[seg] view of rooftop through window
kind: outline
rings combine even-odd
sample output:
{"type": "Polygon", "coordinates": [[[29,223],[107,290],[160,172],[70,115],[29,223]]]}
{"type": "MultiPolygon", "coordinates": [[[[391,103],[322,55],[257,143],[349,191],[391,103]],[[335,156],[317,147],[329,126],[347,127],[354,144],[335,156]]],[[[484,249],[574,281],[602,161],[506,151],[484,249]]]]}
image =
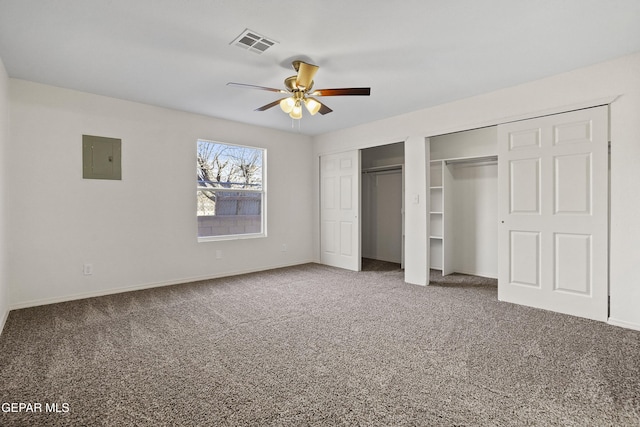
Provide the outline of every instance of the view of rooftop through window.
{"type": "Polygon", "coordinates": [[[197,199],[198,237],[210,237],[264,233],[263,215],[264,203],[264,169],[263,165],[265,154],[263,149],[202,140],[198,140],[197,151],[197,199]]]}

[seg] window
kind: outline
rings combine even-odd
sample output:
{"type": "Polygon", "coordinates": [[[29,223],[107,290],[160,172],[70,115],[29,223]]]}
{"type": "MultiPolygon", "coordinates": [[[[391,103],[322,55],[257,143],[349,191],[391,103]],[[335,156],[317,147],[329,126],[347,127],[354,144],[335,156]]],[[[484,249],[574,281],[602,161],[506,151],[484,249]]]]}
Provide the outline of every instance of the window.
{"type": "Polygon", "coordinates": [[[262,149],[202,140],[197,141],[197,206],[198,240],[216,240],[222,238],[257,237],[265,235],[265,164],[266,150],[262,149]]]}

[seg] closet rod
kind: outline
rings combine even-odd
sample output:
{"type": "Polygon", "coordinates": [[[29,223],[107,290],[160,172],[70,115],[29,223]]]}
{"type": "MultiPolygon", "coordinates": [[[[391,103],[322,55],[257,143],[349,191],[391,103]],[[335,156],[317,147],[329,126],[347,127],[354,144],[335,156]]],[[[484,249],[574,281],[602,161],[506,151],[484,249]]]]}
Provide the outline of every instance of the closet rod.
{"type": "Polygon", "coordinates": [[[391,171],[400,170],[402,169],[402,165],[390,165],[388,166],[372,167],[364,169],[362,169],[362,173],[371,173],[380,172],[391,171]]]}
{"type": "Polygon", "coordinates": [[[497,162],[498,158],[497,156],[486,156],[484,157],[469,158],[446,160],[445,163],[446,165],[453,164],[473,163],[486,162],[497,162]]]}

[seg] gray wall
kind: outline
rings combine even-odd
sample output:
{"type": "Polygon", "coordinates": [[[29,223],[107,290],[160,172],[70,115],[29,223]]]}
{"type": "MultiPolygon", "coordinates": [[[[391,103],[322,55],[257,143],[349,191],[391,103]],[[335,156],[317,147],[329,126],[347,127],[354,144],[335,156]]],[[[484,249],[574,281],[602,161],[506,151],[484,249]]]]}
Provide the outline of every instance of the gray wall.
{"type": "Polygon", "coordinates": [[[6,226],[7,217],[6,186],[6,172],[7,166],[6,147],[8,143],[8,127],[9,123],[8,94],[8,76],[0,57],[0,334],[9,311],[9,295],[7,275],[7,249],[6,226]]]}

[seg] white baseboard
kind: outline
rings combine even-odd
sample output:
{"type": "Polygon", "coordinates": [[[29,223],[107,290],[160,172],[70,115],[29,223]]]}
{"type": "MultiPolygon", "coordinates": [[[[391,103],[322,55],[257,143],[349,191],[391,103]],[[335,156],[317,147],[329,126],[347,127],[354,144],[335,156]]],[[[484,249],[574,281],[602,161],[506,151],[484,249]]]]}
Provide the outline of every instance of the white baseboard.
{"type": "Polygon", "coordinates": [[[492,279],[497,279],[497,274],[493,272],[473,271],[455,270],[454,273],[470,275],[475,276],[492,279]]]}
{"type": "MultiPolygon", "coordinates": [[[[212,275],[191,277],[163,282],[157,282],[96,291],[61,296],[20,302],[12,304],[9,309],[14,310],[38,306],[46,305],[102,296],[135,291],[159,287],[183,284],[205,280],[210,280],[219,278],[270,270],[287,267],[305,264],[315,262],[313,261],[303,261],[290,264],[277,265],[260,268],[233,271],[212,275]]],[[[8,315],[8,311],[5,316],[5,320],[8,315]]]]}
{"type": "Polygon", "coordinates": [[[640,331],[640,324],[631,322],[624,321],[613,318],[610,317],[607,322],[607,323],[612,325],[621,327],[640,331]]]}

